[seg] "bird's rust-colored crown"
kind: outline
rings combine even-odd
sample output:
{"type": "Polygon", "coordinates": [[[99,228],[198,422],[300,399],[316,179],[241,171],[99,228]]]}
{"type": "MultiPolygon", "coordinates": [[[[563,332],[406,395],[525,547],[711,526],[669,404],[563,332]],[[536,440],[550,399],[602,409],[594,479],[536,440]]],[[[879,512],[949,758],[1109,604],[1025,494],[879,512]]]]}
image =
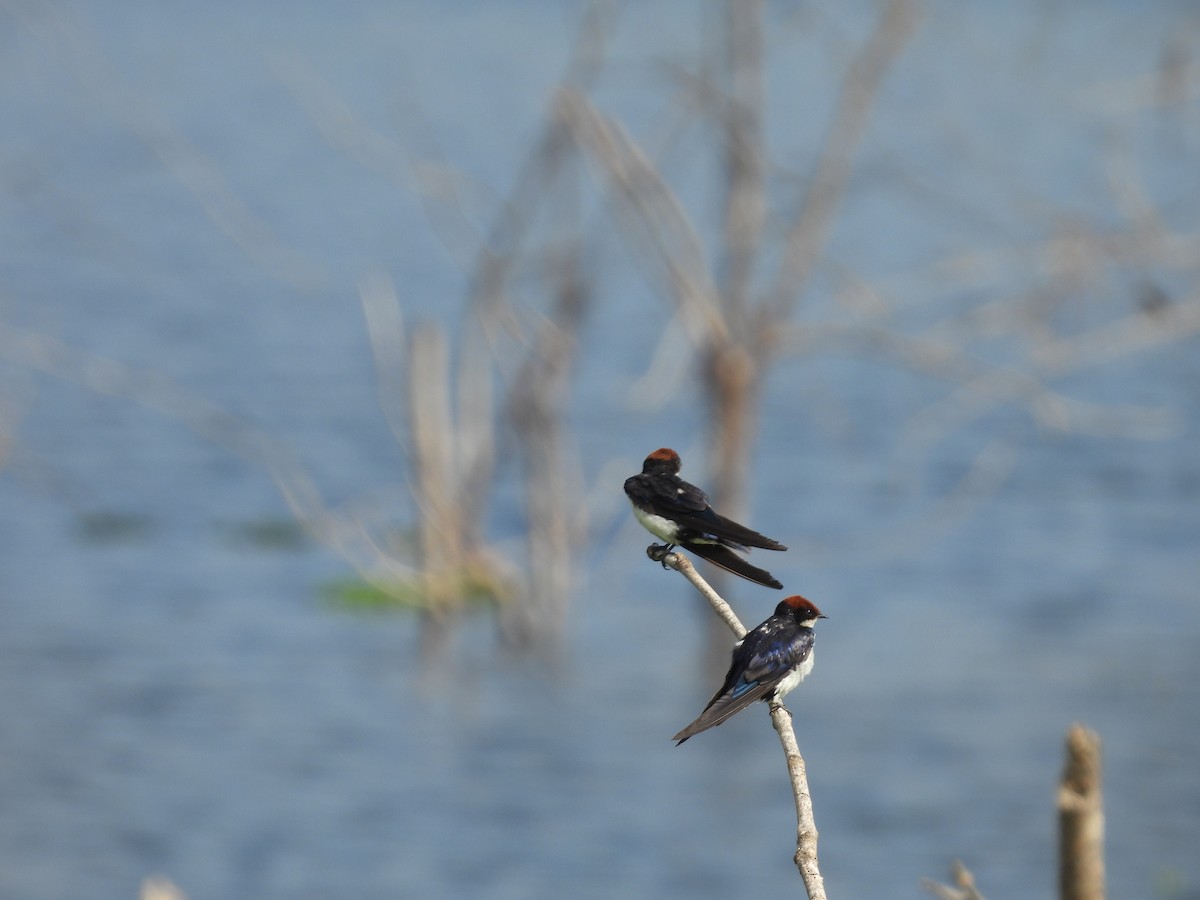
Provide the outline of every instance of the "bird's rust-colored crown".
{"type": "Polygon", "coordinates": [[[786,606],[801,613],[806,618],[816,619],[825,617],[820,611],[812,602],[800,595],[794,595],[784,599],[780,602],[780,606],[786,606]]]}
{"type": "Polygon", "coordinates": [[[646,457],[643,466],[643,473],[662,473],[677,474],[681,466],[681,460],[679,454],[672,449],[664,447],[654,451],[646,457]]]}

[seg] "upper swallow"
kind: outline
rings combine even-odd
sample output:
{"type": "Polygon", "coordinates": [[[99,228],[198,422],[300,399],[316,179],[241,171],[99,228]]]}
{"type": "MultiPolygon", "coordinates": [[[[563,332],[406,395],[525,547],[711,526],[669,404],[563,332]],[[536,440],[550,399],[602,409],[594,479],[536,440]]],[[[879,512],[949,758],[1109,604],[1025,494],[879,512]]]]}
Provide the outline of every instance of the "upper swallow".
{"type": "Polygon", "coordinates": [[[762,585],[780,589],[783,585],[767,572],[751,565],[733,551],[745,551],[752,547],[782,551],[788,549],[778,542],[720,515],[713,510],[703,490],[677,477],[682,463],[679,456],[673,449],[660,448],[645,459],[641,473],[626,479],[624,488],[637,518],[651,533],[667,542],[669,548],[680,545],[718,566],[762,585]]]}
{"type": "Polygon", "coordinates": [[[772,616],[749,632],[733,648],[731,665],[723,684],[697,719],[671,738],[681,744],[693,735],[718,725],[757,700],[781,700],[811,672],[814,662],[814,625],[817,619],[826,617],[809,601],[799,595],[786,598],[778,604],[772,616]]]}

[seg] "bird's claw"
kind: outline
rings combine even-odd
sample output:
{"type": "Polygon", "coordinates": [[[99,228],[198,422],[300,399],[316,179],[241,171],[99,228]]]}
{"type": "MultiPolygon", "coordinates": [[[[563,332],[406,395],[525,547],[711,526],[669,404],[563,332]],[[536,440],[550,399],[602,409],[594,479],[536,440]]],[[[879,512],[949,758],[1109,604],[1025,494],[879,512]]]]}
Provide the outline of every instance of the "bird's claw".
{"type": "Polygon", "coordinates": [[[646,551],[647,555],[651,560],[659,562],[665,570],[669,568],[666,562],[666,557],[673,552],[675,544],[651,544],[646,551]]]}

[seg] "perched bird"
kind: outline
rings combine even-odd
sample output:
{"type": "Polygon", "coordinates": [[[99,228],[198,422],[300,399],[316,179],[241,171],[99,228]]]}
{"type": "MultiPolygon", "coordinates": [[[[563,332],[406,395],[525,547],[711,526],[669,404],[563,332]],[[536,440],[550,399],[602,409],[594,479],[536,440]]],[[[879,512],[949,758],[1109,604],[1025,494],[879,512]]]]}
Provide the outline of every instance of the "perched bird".
{"type": "Polygon", "coordinates": [[[733,551],[746,551],[752,547],[782,551],[788,549],[784,545],[716,513],[701,489],[679,478],[681,459],[673,449],[660,448],[645,459],[641,473],[626,479],[624,487],[636,517],[647,530],[667,543],[668,551],[677,545],[726,570],[762,585],[780,589],[783,585],[769,573],[750,564],[733,551]]]}
{"type": "Polygon", "coordinates": [[[749,632],[733,648],[731,665],[722,686],[697,719],[672,737],[679,745],[692,736],[720,724],[757,700],[780,700],[803,680],[813,669],[814,625],[817,619],[826,617],[809,601],[799,595],[786,598],[778,604],[772,616],[749,632]]]}

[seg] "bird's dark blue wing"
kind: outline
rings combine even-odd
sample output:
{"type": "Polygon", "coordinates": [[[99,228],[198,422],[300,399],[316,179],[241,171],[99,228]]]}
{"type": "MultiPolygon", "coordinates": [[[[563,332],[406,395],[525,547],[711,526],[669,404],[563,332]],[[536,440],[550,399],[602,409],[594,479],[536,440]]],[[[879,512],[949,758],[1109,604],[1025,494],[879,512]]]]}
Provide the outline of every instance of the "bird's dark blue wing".
{"type": "Polygon", "coordinates": [[[709,509],[710,503],[706,494],[699,488],[674,475],[661,474],[652,476],[641,476],[643,480],[642,484],[646,497],[654,506],[658,514],[690,513],[694,514],[709,509]]]}
{"type": "Polygon", "coordinates": [[[681,743],[697,733],[719,725],[735,714],[758,700],[769,697],[779,683],[812,652],[814,633],[810,628],[797,628],[791,623],[769,620],[748,634],[733,652],[733,662],[722,686],[697,719],[675,735],[673,739],[681,743]]]}
{"type": "Polygon", "coordinates": [[[794,668],[800,665],[811,652],[814,644],[814,631],[809,628],[767,628],[753,631],[739,649],[739,653],[746,662],[741,680],[749,684],[769,683],[772,687],[794,668]]]}
{"type": "MultiPolygon", "coordinates": [[[[660,475],[656,476],[633,476],[642,479],[635,488],[642,501],[656,514],[670,519],[699,536],[714,539],[737,549],[755,547],[785,551],[785,546],[776,541],[722,516],[715,512],[703,490],[675,476],[660,475]]],[[[628,495],[631,486],[627,480],[626,491],[628,495]]]]}

